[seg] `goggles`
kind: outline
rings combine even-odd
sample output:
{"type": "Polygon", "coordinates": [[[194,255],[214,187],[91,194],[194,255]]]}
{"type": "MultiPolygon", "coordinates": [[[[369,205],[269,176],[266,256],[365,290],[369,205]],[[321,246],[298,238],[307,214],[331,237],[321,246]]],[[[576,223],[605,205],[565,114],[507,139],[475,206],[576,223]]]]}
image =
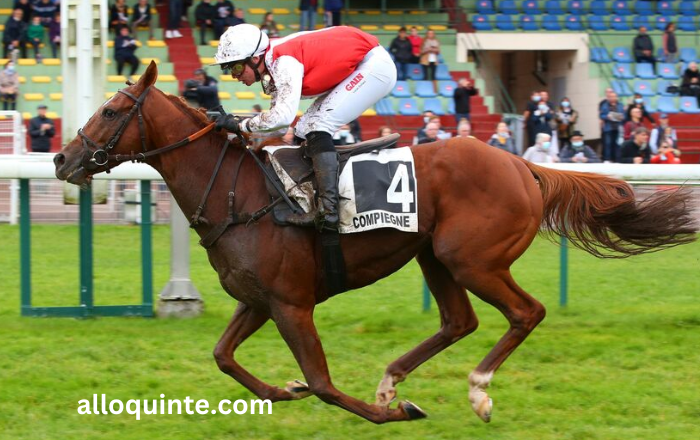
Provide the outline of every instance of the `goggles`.
{"type": "Polygon", "coordinates": [[[229,63],[223,64],[222,63],[221,68],[224,74],[228,74],[230,73],[237,76],[241,74],[245,68],[246,60],[240,60],[242,61],[237,61],[229,63]]]}

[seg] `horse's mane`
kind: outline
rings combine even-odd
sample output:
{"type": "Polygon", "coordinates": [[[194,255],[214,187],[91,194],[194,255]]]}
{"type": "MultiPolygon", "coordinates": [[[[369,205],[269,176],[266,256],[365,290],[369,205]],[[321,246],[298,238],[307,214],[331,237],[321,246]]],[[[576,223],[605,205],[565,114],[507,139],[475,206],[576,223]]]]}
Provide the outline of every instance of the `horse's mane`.
{"type": "Polygon", "coordinates": [[[164,93],[167,99],[171,101],[175,105],[181,109],[191,120],[199,125],[210,123],[206,115],[206,109],[202,108],[197,109],[193,108],[188,105],[183,97],[178,96],[164,93]]]}

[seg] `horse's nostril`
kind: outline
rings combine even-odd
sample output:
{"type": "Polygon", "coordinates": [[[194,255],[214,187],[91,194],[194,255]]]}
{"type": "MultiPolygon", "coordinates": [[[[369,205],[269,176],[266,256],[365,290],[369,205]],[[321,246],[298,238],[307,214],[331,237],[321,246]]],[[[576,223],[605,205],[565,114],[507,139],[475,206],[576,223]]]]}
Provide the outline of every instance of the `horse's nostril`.
{"type": "Polygon", "coordinates": [[[54,158],[54,163],[58,168],[58,166],[62,166],[65,162],[65,155],[58,153],[60,154],[56,154],[54,158]]]}

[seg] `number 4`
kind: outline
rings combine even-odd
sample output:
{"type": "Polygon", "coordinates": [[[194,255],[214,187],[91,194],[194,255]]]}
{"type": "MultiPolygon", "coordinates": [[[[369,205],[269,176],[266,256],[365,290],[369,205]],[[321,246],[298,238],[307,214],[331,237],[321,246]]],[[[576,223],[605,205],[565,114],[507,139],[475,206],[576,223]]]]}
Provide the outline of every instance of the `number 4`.
{"type": "Polygon", "coordinates": [[[389,203],[402,204],[402,212],[410,212],[410,206],[414,199],[414,193],[409,190],[409,177],[407,167],[405,164],[400,164],[397,168],[396,172],[387,191],[387,202],[389,203]],[[400,191],[396,191],[400,183],[401,185],[400,191]]]}

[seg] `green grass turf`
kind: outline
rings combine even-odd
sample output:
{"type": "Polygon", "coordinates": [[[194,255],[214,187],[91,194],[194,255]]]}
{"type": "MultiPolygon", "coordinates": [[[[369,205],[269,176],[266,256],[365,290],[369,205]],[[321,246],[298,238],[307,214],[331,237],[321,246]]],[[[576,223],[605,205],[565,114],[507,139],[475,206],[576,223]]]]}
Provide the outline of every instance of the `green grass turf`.
{"type": "MultiPolygon", "coordinates": [[[[236,305],[219,287],[216,277],[193,238],[192,278],[206,300],[206,313],[201,318],[183,321],[133,318],[71,319],[19,318],[18,229],[0,225],[0,440],[9,439],[327,439],[599,439],[700,439],[700,271],[700,243],[621,261],[600,261],[578,251],[571,251],[570,305],[566,310],[558,307],[558,249],[540,238],[514,267],[515,279],[549,308],[547,318],[496,374],[489,392],[494,401],[493,421],[487,426],[472,413],[467,398],[467,376],[507,328],[504,319],[491,307],[472,297],[481,325],[476,332],[427,363],[398,386],[399,399],[409,398],[430,414],[426,420],[377,426],[312,397],[301,401],[274,404],[272,415],[148,415],[137,421],[130,415],[77,415],[78,401],[102,393],[121,400],[190,397],[215,403],[222,399],[253,399],[253,395],[218,370],[210,353],[236,305]]],[[[414,261],[397,274],[361,291],[346,293],[318,307],[316,318],[336,386],[363,400],[373,400],[375,389],[386,365],[435,331],[439,321],[436,309],[421,314],[421,275],[414,261]]],[[[36,305],[74,305],[77,301],[77,228],[73,226],[35,226],[32,235],[36,305]]],[[[137,303],[140,289],[138,227],[99,226],[95,228],[96,304],[137,303]]],[[[303,377],[273,325],[268,324],[241,347],[236,356],[250,371],[271,384],[282,385],[288,380],[303,377]]],[[[156,294],[168,279],[169,228],[154,227],[156,294]]]]}

